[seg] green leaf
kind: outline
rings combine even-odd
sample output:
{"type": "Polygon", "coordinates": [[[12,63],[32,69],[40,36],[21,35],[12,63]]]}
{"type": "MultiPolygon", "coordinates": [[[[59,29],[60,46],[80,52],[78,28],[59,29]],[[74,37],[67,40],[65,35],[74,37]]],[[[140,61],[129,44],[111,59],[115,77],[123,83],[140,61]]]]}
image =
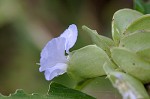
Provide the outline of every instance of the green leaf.
{"type": "Polygon", "coordinates": [[[112,55],[112,57],[115,63],[123,70],[127,73],[135,77],[144,83],[146,83],[150,82],[150,63],[146,61],[139,56],[135,53],[124,48],[113,48],[111,49],[112,55]]]}
{"type": "Polygon", "coordinates": [[[145,3],[146,14],[150,14],[150,0],[149,2],[145,3]]]}
{"type": "Polygon", "coordinates": [[[105,73],[103,69],[103,63],[104,65],[105,61],[109,61],[109,58],[107,54],[99,47],[95,45],[89,45],[74,51],[70,53],[68,66],[67,71],[68,74],[73,78],[79,81],[81,80],[81,81],[85,79],[92,78],[105,75],[105,73]]]}
{"type": "Polygon", "coordinates": [[[145,60],[149,62],[150,62],[150,48],[146,48],[148,49],[144,49],[137,52],[137,56],[138,55],[145,60]]]}
{"type": "MultiPolygon", "coordinates": [[[[25,93],[22,89],[17,89],[15,93],[8,95],[10,96],[5,96],[1,95],[0,98],[1,99],[23,99],[21,98],[26,99],[44,99],[48,97],[49,96],[44,95],[40,95],[35,93],[31,94],[29,94],[25,93]]],[[[54,99],[53,97],[52,99],[54,99]]]]}
{"type": "Polygon", "coordinates": [[[56,83],[51,83],[50,86],[48,93],[50,96],[50,97],[54,96],[52,97],[57,97],[53,99],[96,99],[92,97],[88,95],[87,95],[84,93],[80,92],[80,91],[69,88],[66,87],[60,84],[56,83]]]}
{"type": "Polygon", "coordinates": [[[145,13],[145,9],[143,0],[134,0],[134,9],[142,13],[145,13]]]}
{"type": "Polygon", "coordinates": [[[135,52],[145,49],[150,48],[150,31],[138,31],[138,32],[130,34],[122,38],[120,41],[119,47],[124,47],[135,52]]]}
{"type": "Polygon", "coordinates": [[[146,14],[150,13],[150,2],[146,1],[148,2],[144,2],[144,0],[134,0],[134,9],[142,13],[146,14]]]}
{"type": "Polygon", "coordinates": [[[82,26],[82,29],[89,35],[91,40],[93,43],[94,44],[95,44],[99,47],[103,49],[109,56],[110,54],[110,47],[114,46],[114,44],[113,40],[109,38],[98,34],[96,30],[92,30],[86,26],[82,26]]]}
{"type": "Polygon", "coordinates": [[[48,92],[46,95],[42,95],[34,93],[35,94],[28,94],[26,93],[21,89],[16,90],[16,92],[7,96],[0,95],[0,99],[49,99],[47,98],[52,99],[96,99],[92,97],[88,95],[87,95],[84,93],[80,92],[80,91],[69,88],[66,87],[60,84],[54,82],[53,81],[50,85],[48,92]]]}
{"type": "Polygon", "coordinates": [[[113,65],[115,65],[110,62],[105,62],[103,66],[103,68],[106,74],[108,75],[110,71],[111,72],[115,71],[115,68],[113,68],[113,65]]]}
{"type": "Polygon", "coordinates": [[[116,12],[115,13],[112,20],[112,36],[114,40],[116,43],[117,44],[118,44],[120,39],[123,35],[124,32],[129,25],[138,18],[142,16],[143,14],[134,10],[128,9],[122,9],[120,10],[119,10],[116,12]]]}
{"type": "Polygon", "coordinates": [[[122,95],[123,99],[149,99],[149,96],[145,89],[143,85],[140,81],[133,77],[129,75],[122,72],[118,72],[113,70],[107,66],[106,68],[106,65],[104,69],[107,74],[108,72],[107,77],[111,82],[115,88],[117,88],[121,95],[122,95]]]}
{"type": "Polygon", "coordinates": [[[125,32],[125,35],[132,33],[139,30],[150,30],[150,14],[146,14],[148,15],[144,15],[136,20],[131,24],[128,26],[125,32]]]}

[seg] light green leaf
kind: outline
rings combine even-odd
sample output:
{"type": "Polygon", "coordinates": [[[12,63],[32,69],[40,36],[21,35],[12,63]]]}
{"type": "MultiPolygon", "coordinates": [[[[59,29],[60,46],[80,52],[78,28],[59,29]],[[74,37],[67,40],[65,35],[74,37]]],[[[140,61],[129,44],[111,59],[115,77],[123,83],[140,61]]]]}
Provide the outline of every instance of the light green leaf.
{"type": "Polygon", "coordinates": [[[93,43],[94,44],[95,44],[101,48],[109,55],[110,55],[110,47],[114,46],[114,44],[113,40],[109,38],[98,34],[96,30],[92,30],[86,26],[82,26],[82,29],[89,35],[91,40],[93,43]]]}
{"type": "Polygon", "coordinates": [[[149,96],[145,89],[143,85],[140,81],[133,77],[129,75],[122,72],[118,72],[113,70],[108,67],[106,67],[104,68],[105,72],[109,73],[108,74],[107,77],[111,82],[115,88],[117,88],[121,95],[122,95],[123,99],[149,99],[149,96]]]}
{"type": "Polygon", "coordinates": [[[21,89],[16,90],[16,92],[15,93],[10,95],[11,96],[6,96],[0,95],[0,99],[49,99],[47,98],[52,99],[96,99],[79,91],[69,88],[66,87],[57,83],[52,82],[50,85],[50,87],[47,94],[45,95],[35,94],[37,93],[32,94],[28,94],[26,93],[21,89]]]}
{"type": "Polygon", "coordinates": [[[148,49],[144,49],[137,52],[137,56],[138,55],[145,60],[149,62],[150,62],[150,48],[146,48],[148,49]]]}
{"type": "Polygon", "coordinates": [[[73,78],[75,78],[75,79],[80,81],[81,80],[87,79],[88,78],[92,78],[105,75],[105,73],[103,69],[103,63],[104,65],[105,61],[109,61],[109,58],[105,52],[106,51],[104,51],[99,47],[95,45],[89,45],[87,46],[86,46],[82,48],[72,52],[69,57],[70,58],[69,60],[67,73],[73,78]]]}
{"type": "Polygon", "coordinates": [[[150,48],[150,31],[138,31],[138,32],[130,34],[122,38],[120,41],[119,47],[124,47],[135,52],[145,49],[150,48]]]}
{"type": "Polygon", "coordinates": [[[125,32],[125,35],[128,34],[132,33],[139,30],[150,30],[150,14],[146,14],[148,15],[145,15],[137,19],[131,24],[128,26],[125,32]]]}
{"type": "Polygon", "coordinates": [[[111,72],[115,71],[115,68],[113,68],[113,65],[115,65],[109,62],[105,62],[103,66],[103,68],[105,72],[107,75],[111,72]]]}
{"type": "Polygon", "coordinates": [[[112,56],[112,57],[115,63],[123,70],[127,73],[137,78],[144,83],[146,83],[150,82],[150,63],[144,60],[136,54],[135,53],[124,48],[113,48],[112,50],[111,48],[112,56]]]}
{"type": "Polygon", "coordinates": [[[118,44],[120,39],[123,35],[124,32],[129,25],[138,18],[142,16],[143,14],[134,10],[128,9],[122,9],[120,10],[119,10],[116,12],[115,13],[112,20],[112,36],[114,40],[116,43],[117,44],[118,44]]]}

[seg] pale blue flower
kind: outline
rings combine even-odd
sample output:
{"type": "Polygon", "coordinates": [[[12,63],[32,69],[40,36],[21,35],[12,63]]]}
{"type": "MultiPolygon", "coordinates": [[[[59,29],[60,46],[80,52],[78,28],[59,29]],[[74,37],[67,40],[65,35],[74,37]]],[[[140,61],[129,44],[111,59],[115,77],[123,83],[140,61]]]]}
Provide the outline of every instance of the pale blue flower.
{"type": "Polygon", "coordinates": [[[55,77],[59,75],[60,75],[64,74],[67,70],[67,64],[68,60],[66,55],[65,57],[65,50],[69,55],[69,49],[73,47],[77,39],[78,32],[77,29],[76,25],[73,24],[69,26],[68,29],[65,30],[60,36],[49,41],[43,49],[41,53],[40,64],[39,72],[40,70],[40,72],[45,71],[45,76],[46,80],[51,80],[55,77]]]}

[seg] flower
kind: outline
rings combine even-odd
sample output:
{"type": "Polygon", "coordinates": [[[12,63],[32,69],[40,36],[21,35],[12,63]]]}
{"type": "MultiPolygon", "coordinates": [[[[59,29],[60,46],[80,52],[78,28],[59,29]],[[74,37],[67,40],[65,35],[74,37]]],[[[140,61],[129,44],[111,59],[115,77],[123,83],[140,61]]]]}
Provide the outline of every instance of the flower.
{"type": "Polygon", "coordinates": [[[77,39],[77,37],[78,33],[77,28],[75,24],[73,24],[69,26],[68,29],[65,30],[60,36],[49,41],[43,49],[41,53],[40,64],[40,66],[39,71],[41,72],[45,71],[45,76],[46,80],[51,80],[55,77],[59,75],[60,75],[64,74],[67,70],[67,64],[68,60],[66,55],[65,57],[65,50],[69,55],[69,49],[73,47],[77,39]]]}

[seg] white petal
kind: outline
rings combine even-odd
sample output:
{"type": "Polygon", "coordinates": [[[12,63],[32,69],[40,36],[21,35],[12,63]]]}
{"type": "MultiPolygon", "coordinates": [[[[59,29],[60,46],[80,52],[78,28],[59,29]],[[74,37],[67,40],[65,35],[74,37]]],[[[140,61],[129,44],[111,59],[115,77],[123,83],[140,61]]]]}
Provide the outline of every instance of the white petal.
{"type": "Polygon", "coordinates": [[[78,32],[77,28],[75,24],[73,24],[69,26],[68,29],[67,29],[63,32],[64,33],[59,36],[62,37],[66,38],[66,42],[65,47],[66,52],[69,53],[69,49],[73,47],[77,39],[78,33],[78,32]]]}
{"type": "Polygon", "coordinates": [[[51,80],[55,77],[56,77],[65,73],[67,69],[67,64],[63,63],[57,63],[56,65],[52,67],[47,69],[46,71],[45,69],[45,76],[46,80],[51,80]]]}
{"type": "Polygon", "coordinates": [[[39,69],[40,73],[41,72],[45,70],[47,69],[45,68],[49,68],[56,65],[58,63],[66,63],[67,61],[65,54],[65,42],[66,42],[65,38],[61,37],[57,37],[59,38],[55,38],[48,42],[44,48],[43,49],[41,53],[40,64],[41,65],[39,69]]]}

